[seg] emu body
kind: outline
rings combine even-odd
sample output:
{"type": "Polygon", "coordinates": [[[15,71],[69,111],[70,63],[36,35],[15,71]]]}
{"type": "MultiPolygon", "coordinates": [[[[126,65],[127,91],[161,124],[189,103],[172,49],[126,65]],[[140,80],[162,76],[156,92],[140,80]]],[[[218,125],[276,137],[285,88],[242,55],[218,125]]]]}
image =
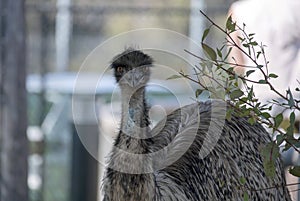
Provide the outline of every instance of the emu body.
{"type": "Polygon", "coordinates": [[[127,50],[122,54],[115,57],[111,67],[115,69],[115,75],[122,92],[122,113],[121,128],[111,153],[103,183],[104,201],[188,201],[243,200],[243,195],[245,191],[249,194],[250,200],[284,200],[289,201],[290,197],[286,187],[280,160],[276,161],[276,176],[272,179],[267,177],[264,172],[262,159],[259,151],[262,146],[271,140],[267,132],[259,125],[250,125],[246,119],[233,117],[231,121],[224,120],[224,109],[230,107],[223,102],[214,100],[201,103],[195,103],[176,110],[170,114],[153,129],[149,129],[148,108],[145,99],[145,86],[149,79],[150,72],[149,68],[152,64],[152,60],[148,55],[136,50],[127,50]],[[267,190],[255,191],[250,189],[264,189],[276,185],[280,185],[280,187],[267,190]],[[240,178],[246,178],[246,183],[241,187],[240,178]],[[213,139],[218,131],[220,135],[213,139]]]}

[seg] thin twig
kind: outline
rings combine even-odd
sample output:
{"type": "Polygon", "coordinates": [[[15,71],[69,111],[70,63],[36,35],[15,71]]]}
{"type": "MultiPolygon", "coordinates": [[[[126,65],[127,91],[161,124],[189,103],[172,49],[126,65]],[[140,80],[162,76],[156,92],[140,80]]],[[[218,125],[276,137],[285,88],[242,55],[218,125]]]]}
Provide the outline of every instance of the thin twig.
{"type": "MultiPolygon", "coordinates": [[[[216,63],[212,62],[213,63],[223,70],[224,71],[234,76],[237,74],[233,72],[228,70],[229,69],[226,69],[223,67],[218,64],[220,63],[217,63],[218,61],[215,61],[216,63]]],[[[237,75],[238,77],[239,78],[246,81],[257,84],[261,84],[260,82],[248,79],[243,76],[239,75],[237,75]]],[[[197,56],[189,51],[188,50],[184,50],[187,52],[193,56],[194,56],[202,60],[203,61],[210,62],[212,61],[210,61],[199,56],[197,56]]],[[[220,61],[220,62],[224,62],[222,61],[220,61]]]]}
{"type": "Polygon", "coordinates": [[[286,140],[287,145],[288,144],[296,151],[300,154],[300,150],[294,145],[288,141],[286,140]]]}
{"type": "MultiPolygon", "coordinates": [[[[237,48],[246,55],[249,56],[235,41],[229,33],[228,33],[222,28],[211,19],[202,11],[200,9],[201,14],[214,26],[222,32],[227,36],[229,37],[231,41],[234,45],[237,48]]],[[[248,58],[252,61],[252,62],[258,66],[257,62],[251,57],[248,58]]]]}
{"type": "MultiPolygon", "coordinates": [[[[202,11],[200,9],[200,13],[214,26],[219,30],[225,34],[230,40],[230,41],[233,45],[235,47],[250,59],[256,66],[261,66],[257,63],[256,59],[254,59],[242,48],[237,44],[230,34],[217,24],[211,19],[202,11]]],[[[258,68],[263,75],[267,85],[269,85],[270,89],[279,96],[283,99],[288,101],[287,97],[286,97],[283,95],[277,90],[274,87],[269,81],[268,76],[262,69],[263,68],[258,68]]],[[[300,107],[297,105],[295,105],[293,106],[299,110],[300,110],[300,107]]],[[[261,48],[263,52],[262,52],[264,55],[264,51],[263,48],[261,48]]],[[[266,62],[266,66],[268,63],[269,62],[266,62]]],[[[244,77],[243,79],[245,79],[244,77]]]]}
{"type": "MultiPolygon", "coordinates": [[[[220,60],[216,60],[216,61],[221,63],[222,61],[222,63],[230,65],[243,67],[248,68],[255,68],[255,69],[258,67],[254,66],[246,65],[234,63],[224,61],[220,60]]],[[[197,55],[186,49],[184,49],[184,51],[193,56],[196,58],[197,58],[203,61],[210,61],[207,59],[205,59],[200,56],[197,55]]]]}
{"type": "Polygon", "coordinates": [[[291,190],[288,192],[292,193],[290,192],[296,192],[300,190],[300,188],[299,188],[295,190],[291,190]]]}
{"type": "Polygon", "coordinates": [[[281,187],[286,187],[284,186],[288,187],[287,186],[299,185],[300,183],[300,182],[296,182],[298,183],[293,183],[282,185],[283,184],[272,186],[274,187],[270,187],[259,189],[248,189],[251,191],[259,191],[268,190],[281,187]]]}

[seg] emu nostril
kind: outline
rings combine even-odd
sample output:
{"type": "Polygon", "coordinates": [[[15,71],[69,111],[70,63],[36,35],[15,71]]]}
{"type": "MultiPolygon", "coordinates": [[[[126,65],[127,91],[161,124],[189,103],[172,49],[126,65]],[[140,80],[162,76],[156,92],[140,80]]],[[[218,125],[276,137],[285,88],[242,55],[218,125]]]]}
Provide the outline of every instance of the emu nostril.
{"type": "Polygon", "coordinates": [[[140,86],[142,84],[143,76],[138,70],[140,69],[134,69],[130,71],[127,76],[129,86],[133,88],[140,86]]]}

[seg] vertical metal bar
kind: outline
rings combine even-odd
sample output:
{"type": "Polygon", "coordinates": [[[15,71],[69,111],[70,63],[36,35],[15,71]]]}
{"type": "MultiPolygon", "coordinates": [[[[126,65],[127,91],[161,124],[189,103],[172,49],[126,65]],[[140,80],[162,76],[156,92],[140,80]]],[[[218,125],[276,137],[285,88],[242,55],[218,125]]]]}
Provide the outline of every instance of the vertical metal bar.
{"type": "Polygon", "coordinates": [[[49,24],[49,20],[46,12],[39,12],[40,16],[41,34],[41,50],[40,67],[41,87],[40,102],[41,100],[40,108],[41,106],[39,113],[40,111],[40,120],[39,125],[41,125],[45,116],[46,110],[46,99],[45,95],[46,91],[46,75],[48,71],[48,64],[47,60],[48,56],[48,42],[49,24]]]}
{"type": "MultiPolygon", "coordinates": [[[[47,56],[48,54],[48,41],[49,23],[48,19],[47,14],[48,13],[44,12],[37,11],[39,16],[40,22],[40,30],[41,38],[40,36],[41,41],[40,42],[41,49],[40,60],[40,82],[41,90],[39,96],[38,112],[39,120],[38,124],[41,126],[44,120],[46,113],[46,80],[45,76],[48,70],[47,56]]],[[[43,148],[40,153],[40,155],[43,159],[43,161],[40,168],[41,174],[41,184],[40,188],[37,193],[37,197],[36,195],[38,201],[43,200],[44,200],[45,192],[45,172],[46,162],[45,152],[47,144],[46,143],[46,138],[44,137],[42,142],[44,147],[43,148]]]]}
{"type": "Polygon", "coordinates": [[[96,201],[97,199],[99,189],[98,188],[98,161],[95,159],[98,159],[99,140],[98,127],[98,122],[92,118],[88,118],[94,115],[94,110],[89,110],[94,103],[94,97],[89,95],[83,95],[73,94],[73,127],[73,134],[72,169],[71,201],[96,201]],[[76,102],[76,106],[74,106],[74,102],[76,102]],[[83,113],[78,111],[85,111],[83,113]],[[90,151],[92,154],[91,156],[90,151]]]}
{"type": "Polygon", "coordinates": [[[25,0],[18,0],[10,1],[8,0],[1,3],[5,2],[4,10],[5,18],[3,22],[5,23],[4,45],[3,46],[4,56],[3,65],[1,65],[2,70],[5,70],[5,76],[2,76],[2,83],[5,98],[2,107],[1,113],[3,126],[1,150],[1,181],[0,185],[1,191],[1,200],[18,201],[28,201],[28,188],[27,184],[28,170],[28,142],[26,133],[27,127],[27,113],[26,74],[26,57],[25,4],[25,0]]]}
{"type": "MultiPolygon", "coordinates": [[[[0,0],[0,156],[2,153],[2,135],[4,131],[3,126],[3,112],[4,98],[3,84],[4,70],[3,66],[4,62],[3,63],[4,53],[4,31],[5,33],[4,26],[4,22],[5,12],[4,8],[5,0],[0,0]]],[[[1,156],[0,159],[0,181],[2,181],[1,160],[1,156]]],[[[1,187],[0,190],[0,198],[2,197],[1,194],[1,187]]]]}
{"type": "Polygon", "coordinates": [[[70,10],[71,2],[71,0],[58,0],[57,3],[56,27],[56,33],[55,37],[56,43],[56,56],[57,70],[60,71],[65,71],[68,69],[69,61],[69,46],[71,33],[72,25],[72,14],[70,10]]]}
{"type": "Polygon", "coordinates": [[[193,40],[198,44],[202,43],[201,42],[201,38],[203,30],[204,32],[205,24],[204,19],[200,14],[200,10],[204,11],[206,8],[206,6],[204,0],[191,0],[190,3],[190,7],[191,13],[190,11],[189,26],[189,37],[193,40]]]}
{"type": "MultiPolygon", "coordinates": [[[[98,163],[96,159],[94,159],[86,149],[82,143],[77,132],[85,132],[89,135],[94,133],[94,132],[98,133],[98,125],[77,125],[73,125],[73,129],[72,160],[71,186],[71,190],[70,201],[97,201],[97,198],[99,189],[97,189],[98,185],[98,163]]],[[[98,143],[98,139],[94,139],[95,143],[98,143]]]]}
{"type": "MultiPolygon", "coordinates": [[[[204,56],[200,53],[202,53],[201,49],[199,47],[201,44],[201,37],[203,32],[205,28],[205,24],[204,19],[200,14],[200,10],[205,11],[206,7],[204,0],[191,0],[190,2],[190,6],[189,27],[189,32],[190,44],[189,51],[190,51],[197,55],[202,56],[204,56]]],[[[198,63],[199,63],[199,59],[198,59],[190,54],[189,60],[190,64],[194,65],[198,63]]],[[[194,74],[193,68],[190,68],[190,74],[194,74]]],[[[192,83],[192,86],[197,87],[196,84],[192,83]]]]}

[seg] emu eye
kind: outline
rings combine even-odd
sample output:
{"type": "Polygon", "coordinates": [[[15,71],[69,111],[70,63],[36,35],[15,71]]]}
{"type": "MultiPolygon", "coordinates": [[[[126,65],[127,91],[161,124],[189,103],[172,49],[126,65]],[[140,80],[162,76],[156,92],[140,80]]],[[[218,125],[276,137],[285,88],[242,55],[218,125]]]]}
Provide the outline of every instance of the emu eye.
{"type": "Polygon", "coordinates": [[[120,66],[116,68],[116,70],[118,73],[122,73],[124,69],[122,69],[124,68],[120,66]]]}

